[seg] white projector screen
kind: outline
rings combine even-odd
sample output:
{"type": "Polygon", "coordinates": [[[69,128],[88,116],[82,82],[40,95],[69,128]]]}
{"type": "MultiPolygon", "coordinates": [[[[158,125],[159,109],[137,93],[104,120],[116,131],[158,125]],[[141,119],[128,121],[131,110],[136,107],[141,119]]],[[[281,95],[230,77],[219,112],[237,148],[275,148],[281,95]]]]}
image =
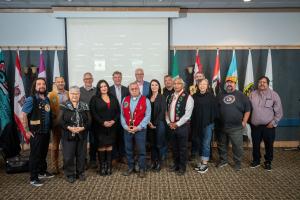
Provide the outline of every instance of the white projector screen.
{"type": "Polygon", "coordinates": [[[91,72],[94,77],[94,86],[101,79],[105,79],[111,86],[112,82],[112,73],[117,70],[123,73],[123,78],[122,84],[126,86],[131,82],[135,80],[134,72],[136,68],[144,68],[145,80],[149,81],[154,78],[159,80],[163,86],[163,76],[168,73],[168,59],[169,55],[168,50],[168,18],[123,19],[117,18],[96,18],[72,18],[67,20],[67,37],[68,59],[68,65],[69,85],[83,86],[83,81],[82,77],[85,72],[91,72]]]}

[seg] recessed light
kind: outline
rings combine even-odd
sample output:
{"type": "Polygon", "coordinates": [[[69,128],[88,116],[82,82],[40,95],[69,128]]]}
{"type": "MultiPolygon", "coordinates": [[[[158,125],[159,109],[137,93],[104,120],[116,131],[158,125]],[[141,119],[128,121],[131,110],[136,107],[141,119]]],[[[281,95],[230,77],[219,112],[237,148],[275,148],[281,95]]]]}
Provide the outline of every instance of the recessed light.
{"type": "Polygon", "coordinates": [[[251,2],[251,0],[242,0],[245,2],[251,2]]]}
{"type": "Polygon", "coordinates": [[[5,1],[10,2],[12,0],[7,0],[5,1]]]}

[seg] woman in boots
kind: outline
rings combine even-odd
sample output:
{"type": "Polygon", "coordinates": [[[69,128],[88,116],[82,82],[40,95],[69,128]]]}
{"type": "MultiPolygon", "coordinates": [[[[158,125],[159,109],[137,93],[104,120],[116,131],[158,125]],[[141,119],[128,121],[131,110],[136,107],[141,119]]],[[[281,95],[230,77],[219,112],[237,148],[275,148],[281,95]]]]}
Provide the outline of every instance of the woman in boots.
{"type": "Polygon", "coordinates": [[[150,99],[151,105],[151,119],[148,125],[148,130],[147,132],[151,147],[151,168],[152,170],[157,172],[161,170],[161,164],[163,148],[165,145],[165,125],[164,125],[166,106],[166,102],[165,98],[161,93],[161,87],[159,81],[155,79],[153,79],[150,83],[150,90],[148,98],[150,99]]]}
{"type": "Polygon", "coordinates": [[[109,93],[109,87],[108,83],[104,80],[100,80],[97,84],[96,89],[96,95],[91,98],[90,105],[90,111],[92,116],[94,133],[97,141],[98,146],[99,172],[101,176],[108,175],[112,175],[112,147],[116,140],[116,123],[119,119],[120,115],[120,109],[118,101],[114,96],[109,93]]]}

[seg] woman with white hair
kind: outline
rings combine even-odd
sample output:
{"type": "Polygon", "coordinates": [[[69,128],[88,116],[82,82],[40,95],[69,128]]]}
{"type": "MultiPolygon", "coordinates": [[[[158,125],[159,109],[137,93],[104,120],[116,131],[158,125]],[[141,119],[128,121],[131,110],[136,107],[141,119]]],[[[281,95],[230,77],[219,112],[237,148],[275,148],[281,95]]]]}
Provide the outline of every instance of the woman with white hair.
{"type": "Polygon", "coordinates": [[[63,153],[63,160],[64,172],[66,179],[69,183],[74,183],[77,177],[81,181],[85,181],[86,179],[84,172],[85,168],[85,164],[87,133],[89,122],[89,110],[88,105],[84,103],[79,101],[80,95],[80,90],[78,86],[74,86],[69,89],[69,99],[62,107],[62,119],[61,121],[64,132],[62,137],[63,153]]]}

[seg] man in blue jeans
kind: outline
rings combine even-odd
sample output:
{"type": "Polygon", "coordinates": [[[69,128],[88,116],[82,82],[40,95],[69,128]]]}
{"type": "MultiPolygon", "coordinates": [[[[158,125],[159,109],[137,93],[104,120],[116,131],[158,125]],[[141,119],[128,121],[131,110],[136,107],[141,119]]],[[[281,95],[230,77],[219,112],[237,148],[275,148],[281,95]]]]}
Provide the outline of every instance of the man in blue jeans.
{"type": "Polygon", "coordinates": [[[139,170],[139,178],[145,178],[146,162],[146,131],[147,125],[150,121],[151,113],[151,105],[148,99],[144,96],[140,94],[139,86],[137,82],[134,82],[129,85],[130,96],[125,97],[122,102],[121,113],[121,123],[124,130],[124,138],[126,155],[128,164],[128,169],[122,174],[125,176],[131,175],[134,169],[134,147],[133,138],[137,147],[139,158],[138,157],[139,170]]]}

